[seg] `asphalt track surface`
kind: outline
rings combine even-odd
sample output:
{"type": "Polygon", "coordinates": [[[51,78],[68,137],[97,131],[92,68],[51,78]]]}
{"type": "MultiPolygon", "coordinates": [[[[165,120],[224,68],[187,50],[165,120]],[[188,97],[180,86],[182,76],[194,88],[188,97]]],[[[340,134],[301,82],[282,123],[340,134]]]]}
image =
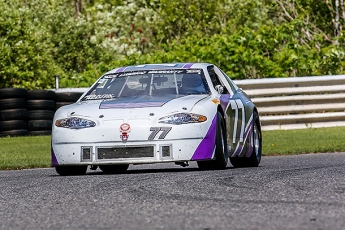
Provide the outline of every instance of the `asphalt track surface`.
{"type": "Polygon", "coordinates": [[[215,171],[200,171],[194,163],[185,168],[171,164],[163,164],[130,166],[128,173],[116,175],[106,175],[98,171],[89,171],[86,176],[63,177],[57,175],[54,169],[41,169],[10,171],[0,171],[1,192],[0,197],[0,229],[204,229],[335,229],[345,229],[345,153],[329,153],[287,156],[263,157],[261,167],[233,169],[229,164],[227,170],[215,171]]]}

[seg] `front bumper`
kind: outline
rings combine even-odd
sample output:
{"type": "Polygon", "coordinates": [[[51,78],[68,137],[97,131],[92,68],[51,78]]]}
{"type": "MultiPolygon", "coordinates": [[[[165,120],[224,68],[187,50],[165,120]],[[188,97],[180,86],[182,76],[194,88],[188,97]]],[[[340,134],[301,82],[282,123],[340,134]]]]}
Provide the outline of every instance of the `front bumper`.
{"type": "MultiPolygon", "coordinates": [[[[127,144],[93,143],[80,143],[58,144],[54,144],[52,147],[52,166],[63,165],[94,165],[117,164],[139,164],[163,162],[190,161],[203,139],[199,138],[194,139],[165,141],[156,143],[138,142],[127,144]]],[[[214,148],[210,148],[207,155],[204,160],[213,158],[214,148]]]]}

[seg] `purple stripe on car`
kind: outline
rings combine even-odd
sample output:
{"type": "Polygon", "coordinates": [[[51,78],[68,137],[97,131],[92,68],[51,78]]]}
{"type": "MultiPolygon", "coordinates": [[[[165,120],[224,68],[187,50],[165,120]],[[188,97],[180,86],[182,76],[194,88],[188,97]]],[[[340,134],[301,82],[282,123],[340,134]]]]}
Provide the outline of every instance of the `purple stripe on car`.
{"type": "Polygon", "coordinates": [[[211,159],[215,148],[216,130],[217,116],[215,116],[208,131],[206,135],[197,148],[194,153],[191,159],[192,160],[204,160],[211,159]]]}
{"type": "Polygon", "coordinates": [[[220,97],[220,104],[224,112],[225,110],[226,112],[226,107],[228,106],[230,99],[230,95],[228,94],[222,94],[220,97]]]}
{"type": "Polygon", "coordinates": [[[189,68],[195,63],[188,63],[186,64],[181,68],[189,68]]]}
{"type": "Polygon", "coordinates": [[[116,71],[116,73],[122,72],[128,67],[120,67],[122,68],[118,68],[116,71]]]}
{"type": "Polygon", "coordinates": [[[51,146],[51,152],[52,162],[52,166],[58,166],[59,164],[56,158],[53,148],[51,146]]]}

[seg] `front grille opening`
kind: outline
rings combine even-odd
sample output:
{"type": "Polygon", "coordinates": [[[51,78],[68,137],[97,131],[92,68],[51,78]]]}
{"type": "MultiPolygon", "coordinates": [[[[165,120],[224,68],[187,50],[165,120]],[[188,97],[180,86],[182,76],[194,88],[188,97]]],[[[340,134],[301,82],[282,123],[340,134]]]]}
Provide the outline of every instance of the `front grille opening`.
{"type": "Polygon", "coordinates": [[[161,153],[162,157],[171,157],[171,146],[169,145],[167,146],[161,146],[161,153]]]}
{"type": "Polygon", "coordinates": [[[82,147],[82,152],[81,156],[82,154],[82,159],[80,160],[85,161],[91,161],[91,159],[92,147],[82,147]]]}
{"type": "Polygon", "coordinates": [[[98,148],[98,159],[102,160],[105,159],[109,159],[128,158],[139,158],[150,157],[154,157],[154,146],[147,146],[143,147],[135,146],[136,147],[130,146],[132,147],[120,147],[98,148]]]}

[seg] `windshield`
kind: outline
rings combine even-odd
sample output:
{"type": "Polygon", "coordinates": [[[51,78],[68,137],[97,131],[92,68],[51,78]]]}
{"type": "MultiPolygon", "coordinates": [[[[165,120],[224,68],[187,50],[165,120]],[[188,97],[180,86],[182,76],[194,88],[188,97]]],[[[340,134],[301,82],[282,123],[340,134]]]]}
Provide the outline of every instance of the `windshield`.
{"type": "Polygon", "coordinates": [[[147,95],[152,96],[170,94],[208,94],[210,91],[203,73],[202,69],[183,70],[172,69],[168,70],[149,70],[117,73],[106,75],[101,78],[97,82],[81,100],[94,100],[118,98],[132,96],[147,95]]]}

